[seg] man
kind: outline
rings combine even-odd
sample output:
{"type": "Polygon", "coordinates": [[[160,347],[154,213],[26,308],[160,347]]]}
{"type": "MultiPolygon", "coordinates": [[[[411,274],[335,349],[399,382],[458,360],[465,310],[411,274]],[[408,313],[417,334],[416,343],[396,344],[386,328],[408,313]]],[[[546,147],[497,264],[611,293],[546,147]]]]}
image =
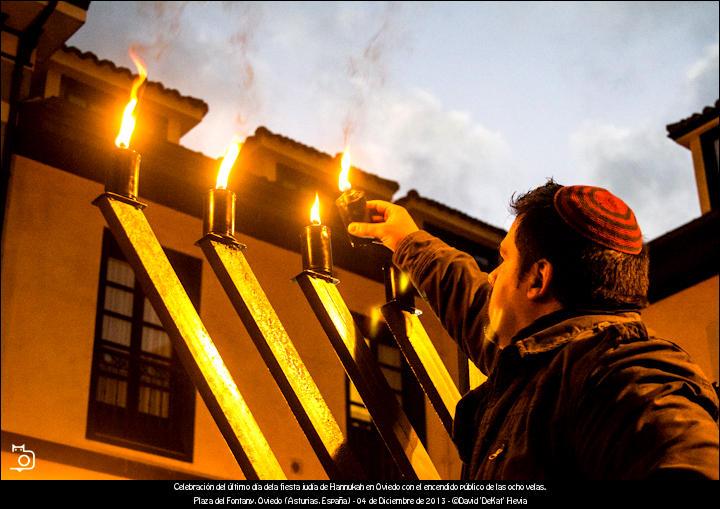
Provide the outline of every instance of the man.
{"type": "Polygon", "coordinates": [[[500,247],[501,264],[490,274],[483,273],[469,256],[418,229],[406,209],[384,201],[369,201],[373,222],[349,224],[351,234],[378,238],[394,252],[393,262],[406,273],[437,314],[448,332],[488,377],[487,382],[464,396],[457,407],[453,437],[464,464],[464,479],[571,479],[718,478],[718,399],[711,385],[684,351],[672,342],[649,335],[638,311],[647,304],[648,276],[647,250],[633,212],[624,202],[604,189],[585,186],[563,187],[551,181],[511,202],[517,217],[500,247]]]}

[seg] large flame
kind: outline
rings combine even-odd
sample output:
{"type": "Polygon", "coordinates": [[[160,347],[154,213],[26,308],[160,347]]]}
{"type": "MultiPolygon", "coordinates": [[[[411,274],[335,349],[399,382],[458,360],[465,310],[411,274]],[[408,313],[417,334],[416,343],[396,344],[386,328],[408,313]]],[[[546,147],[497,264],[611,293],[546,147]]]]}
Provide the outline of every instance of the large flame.
{"type": "Polygon", "coordinates": [[[350,190],[352,186],[349,180],[349,173],[351,165],[349,148],[348,150],[347,146],[343,153],[341,161],[341,172],[339,178],[339,187],[340,191],[344,192],[350,190]]]}
{"type": "Polygon", "coordinates": [[[121,126],[119,133],[115,140],[116,147],[124,148],[128,148],[130,143],[130,139],[134,130],[136,122],[135,110],[138,102],[138,90],[147,78],[147,71],[144,63],[131,49],[129,53],[138,71],[138,75],[132,84],[131,97],[124,110],[121,126]]]}
{"type": "Polygon", "coordinates": [[[231,142],[227,148],[219,169],[216,184],[216,189],[226,189],[230,173],[239,154],[242,145],[242,141],[238,136],[234,136],[231,142]]]}
{"type": "Polygon", "coordinates": [[[310,219],[311,217],[311,223],[317,225],[321,225],[320,210],[320,206],[318,193],[316,192],[315,200],[311,210],[310,219]]]}

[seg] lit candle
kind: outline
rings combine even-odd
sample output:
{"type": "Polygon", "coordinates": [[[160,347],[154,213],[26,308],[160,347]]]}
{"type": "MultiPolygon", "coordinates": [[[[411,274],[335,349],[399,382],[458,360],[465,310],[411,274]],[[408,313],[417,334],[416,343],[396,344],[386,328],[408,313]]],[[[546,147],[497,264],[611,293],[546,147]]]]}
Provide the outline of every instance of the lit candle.
{"type": "Polygon", "coordinates": [[[147,75],[146,67],[140,58],[131,51],[130,55],[138,71],[138,75],[132,84],[131,97],[124,110],[120,131],[116,137],[112,163],[108,168],[106,174],[105,191],[111,193],[134,200],[138,199],[140,154],[130,148],[130,142],[136,123],[136,109],[138,101],[138,92],[141,86],[145,82],[147,75]]]}
{"type": "Polygon", "coordinates": [[[346,230],[351,246],[367,245],[372,243],[372,239],[368,238],[358,237],[347,232],[348,225],[353,222],[370,222],[369,210],[367,210],[365,193],[360,190],[353,189],[349,179],[349,172],[351,167],[349,150],[346,148],[342,155],[341,166],[341,171],[339,179],[339,188],[342,193],[340,197],[335,202],[346,230]]]}
{"type": "Polygon", "coordinates": [[[204,235],[213,234],[228,238],[234,238],[235,223],[235,193],[226,188],[230,172],[239,154],[242,142],[235,136],[227,149],[220,166],[216,182],[216,187],[209,190],[205,196],[204,211],[204,235]]]}
{"type": "Polygon", "coordinates": [[[315,201],[310,214],[311,221],[310,225],[305,226],[303,235],[301,237],[301,249],[303,266],[303,270],[315,272],[331,277],[333,265],[332,262],[331,231],[328,226],[321,224],[319,205],[319,197],[316,192],[315,201]]]}

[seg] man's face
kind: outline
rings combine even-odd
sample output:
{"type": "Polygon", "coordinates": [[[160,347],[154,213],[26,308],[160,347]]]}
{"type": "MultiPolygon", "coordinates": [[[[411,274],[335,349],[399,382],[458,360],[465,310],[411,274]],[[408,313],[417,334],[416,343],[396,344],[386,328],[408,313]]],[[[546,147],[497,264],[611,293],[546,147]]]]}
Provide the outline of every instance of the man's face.
{"type": "Polygon", "coordinates": [[[526,325],[526,321],[528,301],[527,294],[527,281],[521,281],[519,277],[520,267],[520,255],[515,242],[515,237],[518,224],[517,217],[500,246],[500,264],[489,276],[489,283],[493,286],[489,304],[489,326],[486,332],[486,337],[495,339],[501,347],[506,346],[517,332],[526,325]]]}

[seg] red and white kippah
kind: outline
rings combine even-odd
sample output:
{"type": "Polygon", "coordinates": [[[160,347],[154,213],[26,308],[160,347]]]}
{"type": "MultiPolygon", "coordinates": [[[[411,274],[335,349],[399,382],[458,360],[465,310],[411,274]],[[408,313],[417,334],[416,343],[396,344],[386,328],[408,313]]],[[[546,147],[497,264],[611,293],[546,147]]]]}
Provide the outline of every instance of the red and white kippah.
{"type": "Polygon", "coordinates": [[[559,189],[554,196],[554,206],[560,216],[571,228],[584,237],[602,246],[628,254],[639,254],[642,249],[642,233],[633,212],[625,202],[605,189],[591,186],[567,186],[559,189]]]}

